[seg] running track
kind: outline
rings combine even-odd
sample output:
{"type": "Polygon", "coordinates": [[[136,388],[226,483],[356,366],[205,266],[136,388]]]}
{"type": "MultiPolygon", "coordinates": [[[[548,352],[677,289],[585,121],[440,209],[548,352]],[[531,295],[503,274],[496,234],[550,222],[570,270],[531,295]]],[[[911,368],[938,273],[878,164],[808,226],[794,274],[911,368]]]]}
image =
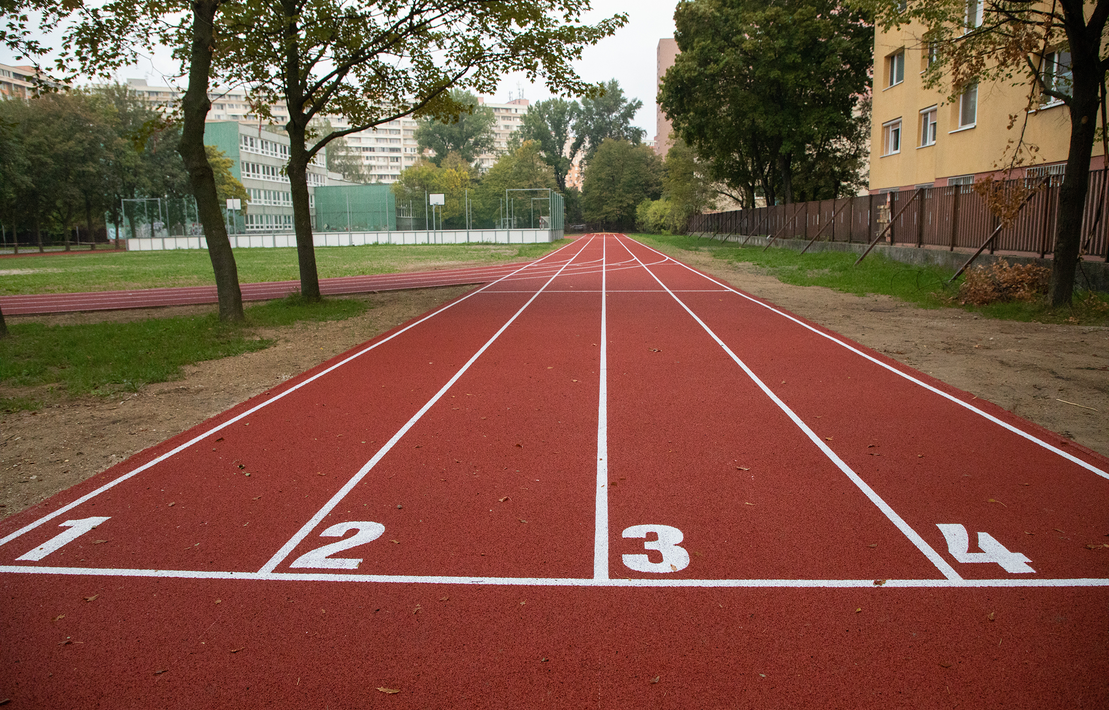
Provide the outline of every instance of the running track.
{"type": "Polygon", "coordinates": [[[582,239],[261,395],[0,524],[0,696],[14,708],[328,707],[875,708],[1103,708],[1109,705],[1109,460],[716,281],[623,236],[582,239]]]}
{"type": "MultiPolygon", "coordinates": [[[[0,297],[0,310],[7,315],[41,314],[80,311],[94,311],[218,303],[217,287],[213,286],[176,287],[114,291],[17,295],[0,297]]],[[[519,269],[521,263],[431,271],[327,278],[320,280],[320,289],[323,296],[486,283],[503,277],[519,269]]],[[[241,284],[242,299],[248,302],[282,298],[300,290],[300,281],[284,281],[241,284]]]]}

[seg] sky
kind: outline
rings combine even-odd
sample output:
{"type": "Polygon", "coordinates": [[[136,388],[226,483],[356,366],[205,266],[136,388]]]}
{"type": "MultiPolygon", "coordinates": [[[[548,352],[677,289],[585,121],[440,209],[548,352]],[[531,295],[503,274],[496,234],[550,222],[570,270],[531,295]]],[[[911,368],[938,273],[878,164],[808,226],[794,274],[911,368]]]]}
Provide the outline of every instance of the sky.
{"type": "MultiPolygon", "coordinates": [[[[643,101],[643,106],[635,117],[634,123],[645,130],[648,139],[655,137],[656,50],[659,39],[674,37],[673,13],[678,0],[591,0],[592,10],[584,14],[584,21],[591,23],[620,12],[628,13],[628,23],[613,35],[584,50],[582,59],[574,64],[583,80],[593,83],[617,79],[626,96],[643,101]]],[[[179,70],[167,51],[137,65],[119,70],[116,79],[123,82],[130,78],[145,78],[150,85],[175,85],[183,89],[184,81],[171,79],[179,70]]],[[[495,104],[519,97],[520,92],[533,103],[551,97],[543,85],[530,85],[522,76],[509,74],[502,80],[497,93],[487,99],[495,104]]],[[[11,52],[5,48],[0,50],[0,63],[11,65],[29,63],[17,60],[11,52]]]]}

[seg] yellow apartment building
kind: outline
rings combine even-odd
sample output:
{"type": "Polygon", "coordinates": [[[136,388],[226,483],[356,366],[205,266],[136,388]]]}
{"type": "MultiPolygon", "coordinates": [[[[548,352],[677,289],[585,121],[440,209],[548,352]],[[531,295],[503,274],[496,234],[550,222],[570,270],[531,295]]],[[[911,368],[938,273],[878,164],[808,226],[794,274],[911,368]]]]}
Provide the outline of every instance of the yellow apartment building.
{"type": "MultiPolygon", "coordinates": [[[[991,82],[971,87],[959,99],[948,103],[944,90],[930,90],[923,87],[923,73],[929,62],[928,46],[920,39],[924,28],[914,24],[885,32],[875,31],[870,183],[871,193],[966,184],[1007,165],[1007,142],[1019,139],[1020,118],[1012,130],[1007,129],[1011,114],[1024,115],[1027,104],[1028,86],[1013,86],[1006,82],[991,82]]],[[[1070,138],[1069,109],[1060,102],[1038,105],[1029,113],[1025,141],[1039,147],[1035,166],[1014,177],[1040,175],[1062,175],[1070,138]]],[[[1050,82],[1068,82],[1070,60],[1068,51],[1049,52],[1040,71],[1050,82]]],[[[1100,144],[1094,146],[1093,171],[1105,167],[1104,157],[1100,144]]]]}

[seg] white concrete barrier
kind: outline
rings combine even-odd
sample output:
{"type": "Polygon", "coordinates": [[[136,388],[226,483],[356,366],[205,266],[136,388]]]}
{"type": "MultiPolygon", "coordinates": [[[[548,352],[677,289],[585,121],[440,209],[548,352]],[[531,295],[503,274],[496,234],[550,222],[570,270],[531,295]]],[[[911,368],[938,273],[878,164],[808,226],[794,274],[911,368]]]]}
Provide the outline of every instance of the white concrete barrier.
{"type": "MultiPolygon", "coordinates": [[[[313,236],[314,246],[356,246],[380,244],[445,244],[490,243],[513,244],[549,243],[562,238],[562,231],[542,229],[504,229],[500,230],[450,230],[428,231],[356,232],[316,232],[313,236]]],[[[151,251],[189,249],[207,249],[206,238],[193,236],[138,238],[124,240],[128,251],[151,251]]],[[[253,234],[228,235],[232,248],[288,248],[297,246],[293,233],[253,234]]]]}

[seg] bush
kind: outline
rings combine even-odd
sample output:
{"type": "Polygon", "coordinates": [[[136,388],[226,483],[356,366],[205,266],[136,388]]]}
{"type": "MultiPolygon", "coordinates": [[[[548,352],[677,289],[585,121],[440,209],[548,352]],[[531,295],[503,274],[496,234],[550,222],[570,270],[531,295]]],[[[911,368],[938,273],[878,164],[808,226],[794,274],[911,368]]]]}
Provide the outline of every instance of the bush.
{"type": "Polygon", "coordinates": [[[1000,259],[990,266],[978,266],[968,270],[959,290],[959,299],[964,304],[984,305],[1017,301],[1028,302],[1036,301],[1047,293],[1050,279],[1050,269],[1033,264],[1021,265],[1011,265],[1004,259],[1000,259]]]}
{"type": "Polygon", "coordinates": [[[657,200],[645,200],[638,205],[636,211],[636,229],[641,232],[655,234],[661,234],[668,228],[670,219],[671,205],[669,199],[664,198],[657,200]]]}

